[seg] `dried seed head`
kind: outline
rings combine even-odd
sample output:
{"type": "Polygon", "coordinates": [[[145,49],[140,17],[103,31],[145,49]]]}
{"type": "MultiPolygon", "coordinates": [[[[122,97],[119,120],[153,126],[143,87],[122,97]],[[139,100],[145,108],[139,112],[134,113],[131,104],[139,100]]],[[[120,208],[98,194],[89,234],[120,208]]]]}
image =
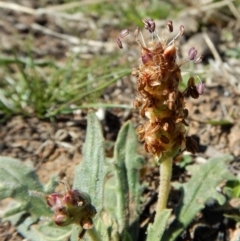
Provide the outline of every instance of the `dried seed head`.
{"type": "Polygon", "coordinates": [[[171,19],[169,22],[168,20],[167,27],[168,31],[169,29],[169,32],[173,32],[173,25],[171,19]]]}
{"type": "Polygon", "coordinates": [[[129,30],[127,29],[125,29],[121,31],[119,37],[122,38],[127,37],[125,36],[129,35],[129,30]]]}
{"type": "Polygon", "coordinates": [[[201,56],[197,57],[197,50],[193,47],[191,47],[188,52],[188,56],[189,60],[193,61],[195,64],[202,62],[203,56],[201,56]]]}
{"type": "Polygon", "coordinates": [[[153,33],[155,30],[155,23],[152,19],[148,19],[144,18],[145,19],[142,19],[143,24],[144,22],[145,29],[146,29],[151,33],[153,33]]]}
{"type": "Polygon", "coordinates": [[[143,64],[147,64],[148,62],[153,60],[153,56],[152,53],[148,52],[147,52],[143,50],[142,52],[143,52],[141,55],[142,60],[143,64]]]}
{"type": "Polygon", "coordinates": [[[188,52],[188,56],[189,60],[194,60],[196,58],[197,54],[197,50],[193,47],[191,47],[188,52]]]}
{"type": "Polygon", "coordinates": [[[188,98],[189,96],[190,98],[190,88],[186,88],[183,93],[183,96],[188,98]]]}
{"type": "Polygon", "coordinates": [[[202,95],[204,93],[205,85],[201,82],[199,82],[196,86],[197,92],[198,90],[199,95],[202,95]]]}
{"type": "Polygon", "coordinates": [[[137,38],[140,32],[140,28],[138,27],[137,27],[134,32],[135,39],[136,38],[137,38]]]}
{"type": "Polygon", "coordinates": [[[165,60],[167,65],[170,65],[175,63],[176,57],[176,47],[174,46],[168,46],[164,51],[163,56],[165,60]]]}
{"type": "Polygon", "coordinates": [[[182,122],[185,126],[189,126],[189,124],[185,121],[187,120],[183,119],[182,122]]]}
{"type": "Polygon", "coordinates": [[[139,99],[136,98],[133,103],[134,109],[137,109],[142,106],[142,101],[143,100],[139,99]]]}
{"type": "Polygon", "coordinates": [[[139,70],[137,69],[133,69],[132,71],[132,75],[138,78],[139,76],[139,70]]]}
{"type": "Polygon", "coordinates": [[[53,219],[54,223],[59,226],[66,226],[70,224],[71,224],[72,220],[72,219],[68,214],[66,210],[65,211],[63,210],[61,211],[60,211],[55,214],[54,213],[53,219]]]}
{"type": "Polygon", "coordinates": [[[183,112],[184,116],[183,114],[183,118],[187,118],[189,113],[188,109],[184,109],[183,112]]]}
{"type": "Polygon", "coordinates": [[[185,30],[183,25],[180,25],[179,29],[180,31],[180,36],[183,36],[184,34],[184,32],[185,30]]]}
{"type": "Polygon", "coordinates": [[[83,228],[87,230],[93,228],[93,222],[91,218],[86,218],[80,221],[82,222],[80,223],[83,228]]]}
{"type": "Polygon", "coordinates": [[[194,60],[194,63],[197,64],[201,62],[202,62],[203,58],[202,54],[201,56],[200,56],[194,60]]]}
{"type": "Polygon", "coordinates": [[[57,210],[63,206],[62,200],[63,198],[63,194],[57,193],[53,193],[51,194],[47,196],[46,195],[46,200],[47,204],[53,211],[57,210]]]}
{"type": "Polygon", "coordinates": [[[199,97],[199,93],[195,84],[195,81],[193,77],[190,77],[187,84],[188,86],[183,93],[183,96],[187,97],[191,96],[192,98],[197,99],[199,97]]]}
{"type": "Polygon", "coordinates": [[[151,33],[155,31],[155,27],[156,27],[155,23],[151,18],[149,21],[150,26],[149,31],[151,33]]]}
{"type": "Polygon", "coordinates": [[[173,45],[171,44],[175,42],[174,41],[180,36],[183,36],[184,32],[184,26],[182,25],[180,25],[179,29],[180,29],[179,33],[168,43],[168,46],[173,45]]]}
{"type": "Polygon", "coordinates": [[[167,144],[169,144],[170,140],[166,137],[167,136],[161,135],[160,139],[162,143],[167,144]]]}
{"type": "Polygon", "coordinates": [[[189,88],[190,87],[194,87],[195,86],[195,82],[194,77],[190,77],[187,84],[189,88]]]}
{"type": "Polygon", "coordinates": [[[185,138],[186,142],[186,150],[192,153],[193,154],[195,154],[197,152],[198,148],[198,144],[196,140],[195,140],[191,137],[187,137],[185,138]]]}
{"type": "Polygon", "coordinates": [[[143,19],[142,20],[143,24],[144,22],[144,28],[147,29],[149,28],[150,24],[149,23],[149,19],[145,18],[143,19]]]}
{"type": "Polygon", "coordinates": [[[121,38],[117,38],[116,41],[120,49],[121,48],[122,50],[123,46],[122,43],[120,39],[121,38]]]}
{"type": "Polygon", "coordinates": [[[199,98],[199,94],[197,89],[195,85],[194,87],[190,89],[190,96],[195,99],[198,99],[199,98]]]}
{"type": "Polygon", "coordinates": [[[136,131],[138,135],[139,141],[144,141],[145,133],[144,127],[145,126],[141,125],[137,127],[136,131]]]}
{"type": "Polygon", "coordinates": [[[64,196],[63,199],[64,204],[65,204],[68,209],[73,208],[77,207],[76,206],[80,207],[87,204],[91,203],[91,200],[89,195],[83,192],[79,192],[78,190],[68,190],[64,196]]]}
{"type": "MultiPolygon", "coordinates": [[[[185,129],[188,124],[185,119],[188,117],[188,111],[185,107],[184,97],[189,96],[197,99],[202,92],[202,86],[200,84],[196,86],[193,77],[189,79],[187,87],[183,92],[179,92],[179,85],[182,79],[181,73],[181,69],[182,64],[178,64],[176,60],[178,48],[175,45],[175,40],[184,34],[184,28],[181,24],[178,34],[168,43],[156,34],[151,34],[151,43],[146,43],[138,27],[135,31],[134,35],[141,49],[141,63],[137,69],[133,70],[132,74],[137,78],[137,88],[138,94],[133,103],[134,108],[138,109],[141,116],[149,119],[145,124],[141,125],[137,128],[137,133],[140,141],[144,141],[144,147],[146,151],[152,153],[156,158],[160,158],[163,153],[167,155],[174,155],[187,146],[188,150],[196,151],[195,141],[190,138],[186,138],[186,131],[185,129]],[[141,41],[136,37],[141,34],[141,41]]],[[[155,22],[151,19],[146,18],[142,20],[146,29],[151,33],[155,33],[155,22]]],[[[190,60],[198,62],[197,52],[194,47],[189,50],[188,56],[190,60]]],[[[173,31],[173,26],[172,21],[168,21],[166,26],[170,33],[173,31]]],[[[120,36],[126,36],[129,31],[123,31],[120,36]]],[[[119,46],[123,46],[120,41],[119,46]]]]}

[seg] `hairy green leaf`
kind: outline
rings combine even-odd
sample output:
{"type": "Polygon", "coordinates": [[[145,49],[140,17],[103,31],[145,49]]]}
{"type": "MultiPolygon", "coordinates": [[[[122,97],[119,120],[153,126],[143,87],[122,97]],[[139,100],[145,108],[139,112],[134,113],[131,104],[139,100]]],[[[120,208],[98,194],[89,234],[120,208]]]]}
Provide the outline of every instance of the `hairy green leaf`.
{"type": "Polygon", "coordinates": [[[33,168],[25,165],[20,161],[16,159],[9,157],[0,156],[0,200],[4,199],[8,197],[11,197],[19,202],[19,206],[14,208],[14,212],[9,210],[8,215],[16,213],[24,210],[28,212],[37,217],[44,216],[49,216],[51,213],[44,200],[38,197],[29,196],[29,191],[32,190],[40,192],[44,191],[43,190],[43,186],[39,181],[37,176],[33,168]]]}
{"type": "Polygon", "coordinates": [[[105,174],[104,165],[105,160],[104,147],[104,141],[101,126],[95,114],[92,111],[88,116],[87,134],[85,143],[83,147],[83,159],[80,164],[76,167],[73,188],[85,192],[89,194],[92,200],[92,204],[93,204],[99,213],[102,209],[103,199],[103,194],[105,174]]]}
{"type": "MultiPolygon", "coordinates": [[[[88,193],[91,197],[92,203],[96,208],[98,212],[95,223],[95,226],[103,240],[115,241],[124,240],[137,240],[138,231],[139,203],[140,197],[140,187],[138,179],[138,169],[143,160],[136,154],[137,142],[135,131],[130,122],[126,123],[119,132],[114,151],[114,158],[106,160],[104,152],[104,141],[101,126],[95,114],[89,112],[88,119],[88,125],[86,139],[83,149],[83,159],[76,169],[74,181],[74,188],[88,193]],[[105,185],[105,179],[107,180],[105,185]]],[[[74,227],[71,240],[76,240],[79,230],[74,227]]]]}
{"type": "Polygon", "coordinates": [[[240,179],[235,178],[237,179],[233,180],[231,180],[227,182],[225,187],[224,190],[225,194],[230,198],[239,198],[240,196],[240,179]]]}
{"type": "Polygon", "coordinates": [[[18,227],[18,231],[25,237],[29,240],[34,241],[60,241],[67,240],[67,237],[70,235],[71,231],[71,227],[68,226],[59,228],[60,227],[58,227],[52,223],[42,224],[38,225],[34,225],[34,219],[31,217],[27,217],[18,227]]]}
{"type": "Polygon", "coordinates": [[[116,143],[114,151],[114,156],[112,162],[109,164],[112,165],[112,170],[109,175],[110,177],[107,183],[108,190],[105,192],[106,198],[105,202],[106,208],[112,215],[116,220],[119,226],[119,233],[123,233],[124,230],[128,230],[129,233],[133,240],[137,240],[138,230],[139,225],[138,224],[139,213],[140,187],[138,175],[138,168],[142,163],[142,159],[138,156],[136,152],[137,146],[137,139],[134,128],[130,122],[127,122],[122,128],[119,133],[116,143]]]}
{"type": "MultiPolygon", "coordinates": [[[[37,226],[38,219],[41,217],[49,217],[53,214],[45,202],[43,193],[44,187],[40,182],[33,168],[25,165],[19,160],[13,158],[0,156],[0,200],[10,197],[15,200],[4,214],[5,220],[9,220],[12,224],[16,225],[18,232],[29,240],[38,241],[62,240],[69,235],[70,231],[69,227],[65,228],[60,228],[52,223],[48,223],[40,222],[37,226]],[[38,192],[42,193],[43,197],[29,195],[30,190],[34,193],[38,192]],[[30,214],[31,215],[26,218],[26,214],[30,214]]],[[[56,184],[52,179],[48,186],[48,192],[55,188],[56,184]]]]}
{"type": "Polygon", "coordinates": [[[194,165],[187,168],[190,172],[192,176],[189,182],[185,184],[180,185],[180,189],[182,192],[182,196],[180,201],[176,209],[176,218],[167,231],[164,235],[162,240],[174,241],[179,234],[187,227],[194,217],[200,210],[204,208],[206,201],[210,199],[214,199],[218,201],[220,205],[224,204],[225,200],[224,196],[217,191],[216,188],[221,182],[234,178],[228,171],[225,163],[233,158],[229,155],[225,155],[225,156],[209,159],[207,163],[203,165],[194,165]]]}
{"type": "MultiPolygon", "coordinates": [[[[92,203],[95,207],[98,213],[97,216],[99,217],[103,208],[103,195],[105,175],[105,164],[104,141],[101,126],[94,112],[89,112],[87,122],[88,123],[87,127],[87,131],[85,143],[83,147],[83,159],[80,164],[76,167],[73,188],[87,193],[91,196],[92,203]]],[[[76,240],[79,230],[74,226],[72,235],[71,240],[76,240]]]]}
{"type": "Polygon", "coordinates": [[[166,228],[171,212],[171,210],[167,209],[165,209],[159,214],[157,218],[154,222],[153,224],[149,224],[147,234],[147,241],[157,241],[161,240],[161,238],[166,228]]]}

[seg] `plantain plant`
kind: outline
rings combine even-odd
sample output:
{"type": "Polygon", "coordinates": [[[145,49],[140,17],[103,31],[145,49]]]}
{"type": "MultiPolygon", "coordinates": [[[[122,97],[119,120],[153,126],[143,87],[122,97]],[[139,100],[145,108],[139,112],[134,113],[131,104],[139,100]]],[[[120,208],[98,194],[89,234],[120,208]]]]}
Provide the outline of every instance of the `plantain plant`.
{"type": "MultiPolygon", "coordinates": [[[[83,150],[83,159],[77,167],[75,172],[73,189],[69,189],[65,194],[61,194],[53,192],[57,182],[52,180],[46,185],[41,184],[33,168],[23,164],[18,160],[7,157],[0,157],[0,200],[11,196],[14,200],[2,217],[2,221],[9,220],[16,226],[18,231],[29,240],[65,240],[70,235],[72,241],[78,240],[79,236],[86,240],[123,241],[138,240],[139,218],[141,213],[140,204],[141,187],[138,176],[138,170],[143,160],[136,152],[137,141],[134,129],[131,123],[127,122],[120,131],[115,146],[113,158],[106,158],[104,154],[104,142],[100,124],[94,113],[89,113],[86,141],[83,150]],[[51,220],[39,221],[40,217],[51,217],[51,220]],[[64,217],[63,206],[67,211],[64,217]],[[70,202],[77,199],[76,203],[70,202]]],[[[199,166],[194,165],[188,168],[193,177],[184,185],[175,184],[175,187],[181,189],[182,197],[174,212],[176,216],[170,226],[167,224],[172,210],[164,209],[155,220],[153,224],[149,224],[146,241],[165,240],[173,240],[187,227],[194,217],[204,206],[205,201],[213,197],[222,205],[225,201],[225,197],[216,191],[216,186],[224,180],[234,180],[226,166],[226,162],[232,159],[227,155],[217,158],[210,159],[206,164],[199,166]]]]}
{"type": "Polygon", "coordinates": [[[97,118],[94,113],[89,113],[88,118],[88,124],[86,140],[83,150],[83,154],[84,158],[76,168],[74,179],[73,189],[67,188],[66,194],[62,194],[53,192],[55,185],[51,185],[47,184],[48,190],[40,183],[33,169],[22,164],[18,160],[6,157],[0,157],[1,170],[0,175],[1,190],[0,198],[13,197],[17,202],[13,209],[11,206],[4,214],[5,219],[9,219],[15,224],[19,222],[21,216],[14,214],[29,214],[28,218],[22,222],[17,226],[18,230],[22,235],[31,240],[62,240],[71,234],[71,240],[77,240],[83,236],[88,240],[117,240],[136,240],[139,226],[138,222],[140,211],[140,200],[141,188],[138,176],[138,170],[144,160],[136,153],[137,140],[134,129],[131,123],[127,122],[122,128],[118,136],[115,146],[113,158],[106,158],[104,152],[104,141],[101,126],[97,118]],[[34,224],[40,216],[52,216],[52,220],[55,224],[55,229],[52,222],[42,222],[38,225],[34,224]],[[92,219],[95,215],[96,223],[93,226],[92,219]],[[69,228],[70,224],[79,224],[73,225],[72,230],[69,228]]]}
{"type": "MultiPolygon", "coordinates": [[[[125,123],[121,129],[114,147],[114,153],[112,158],[106,158],[104,148],[104,140],[100,123],[94,113],[90,112],[88,116],[88,120],[86,140],[83,149],[83,160],[77,165],[72,188],[66,186],[65,194],[53,192],[56,184],[52,179],[46,186],[40,183],[32,167],[25,166],[18,160],[0,156],[0,200],[11,196],[14,201],[7,211],[3,214],[2,220],[10,220],[21,234],[29,240],[66,240],[69,236],[71,241],[81,239],[89,241],[136,241],[144,238],[139,236],[139,218],[141,213],[140,200],[142,187],[139,180],[138,171],[144,161],[136,152],[138,140],[131,122],[125,123]],[[50,221],[39,221],[40,216],[50,216],[50,221]]],[[[193,153],[197,152],[197,144],[195,140],[186,136],[186,131],[188,111],[185,107],[185,97],[197,98],[203,94],[204,87],[202,83],[196,84],[193,77],[189,79],[187,88],[182,91],[178,90],[181,79],[181,67],[183,63],[178,64],[176,60],[177,50],[175,43],[177,37],[183,35],[184,29],[181,25],[179,33],[169,44],[155,33],[155,23],[150,19],[144,19],[145,28],[152,34],[153,41],[148,45],[143,41],[139,41],[138,36],[142,34],[137,28],[135,36],[141,48],[142,64],[132,72],[137,77],[138,89],[138,95],[134,102],[134,107],[140,110],[140,115],[148,119],[146,123],[137,128],[139,140],[144,141],[145,150],[153,155],[160,168],[160,186],[154,222],[148,225],[146,237],[146,241],[173,241],[187,228],[197,213],[203,209],[207,199],[215,199],[222,205],[226,202],[225,197],[220,193],[216,191],[216,187],[224,181],[236,179],[228,172],[227,163],[233,157],[226,155],[211,159],[204,165],[192,165],[187,168],[191,175],[191,179],[185,184],[174,184],[181,192],[181,197],[178,204],[174,210],[166,209],[171,182],[172,161],[176,154],[180,152],[185,148],[193,153]]],[[[202,57],[198,57],[195,48],[190,48],[188,58],[196,63],[200,61],[202,57]]],[[[122,39],[129,34],[128,30],[123,30],[117,40],[118,44],[122,48],[122,39]]],[[[174,29],[170,20],[167,25],[170,32],[174,29]]]]}

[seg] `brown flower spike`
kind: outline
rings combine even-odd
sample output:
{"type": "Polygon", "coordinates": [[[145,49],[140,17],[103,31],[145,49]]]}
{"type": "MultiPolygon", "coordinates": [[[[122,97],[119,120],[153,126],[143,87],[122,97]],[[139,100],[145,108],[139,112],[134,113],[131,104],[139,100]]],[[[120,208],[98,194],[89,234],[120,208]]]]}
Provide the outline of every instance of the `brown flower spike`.
{"type": "MultiPolygon", "coordinates": [[[[186,131],[185,127],[188,126],[186,119],[188,115],[188,111],[185,107],[185,97],[199,98],[199,93],[192,77],[189,79],[187,88],[182,93],[179,89],[179,85],[182,79],[181,74],[181,68],[182,64],[177,64],[177,48],[175,44],[176,37],[184,35],[184,27],[180,26],[179,34],[168,43],[157,35],[155,31],[155,24],[152,19],[144,19],[143,22],[146,28],[152,35],[152,41],[146,45],[143,39],[142,42],[136,37],[137,41],[141,47],[141,56],[142,62],[138,68],[133,70],[132,74],[137,78],[137,86],[138,94],[134,101],[134,107],[139,110],[142,117],[147,117],[148,121],[136,129],[140,140],[145,142],[145,148],[147,152],[152,153],[158,161],[163,154],[174,156],[181,150],[186,149],[194,154],[197,150],[197,144],[195,140],[186,136],[186,131]]],[[[189,52],[189,60],[196,62],[196,57],[197,51],[192,47],[189,52]]],[[[166,24],[169,32],[173,31],[173,26],[171,20],[166,24]]],[[[202,58],[201,56],[198,60],[202,58]]]]}

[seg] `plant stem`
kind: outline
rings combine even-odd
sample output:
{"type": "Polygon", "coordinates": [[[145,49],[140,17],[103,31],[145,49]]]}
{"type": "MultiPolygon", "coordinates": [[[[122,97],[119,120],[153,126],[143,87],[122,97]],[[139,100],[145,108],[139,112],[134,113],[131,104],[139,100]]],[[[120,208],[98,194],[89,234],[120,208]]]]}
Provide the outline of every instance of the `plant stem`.
{"type": "Polygon", "coordinates": [[[102,241],[102,238],[101,237],[95,228],[94,226],[93,228],[88,230],[87,233],[91,241],[102,241]]]}
{"type": "Polygon", "coordinates": [[[168,198],[170,189],[171,178],[172,172],[172,162],[173,158],[170,156],[166,156],[163,160],[163,161],[160,165],[160,182],[158,198],[156,214],[156,218],[159,215],[162,210],[166,209],[167,205],[168,198]]]}

